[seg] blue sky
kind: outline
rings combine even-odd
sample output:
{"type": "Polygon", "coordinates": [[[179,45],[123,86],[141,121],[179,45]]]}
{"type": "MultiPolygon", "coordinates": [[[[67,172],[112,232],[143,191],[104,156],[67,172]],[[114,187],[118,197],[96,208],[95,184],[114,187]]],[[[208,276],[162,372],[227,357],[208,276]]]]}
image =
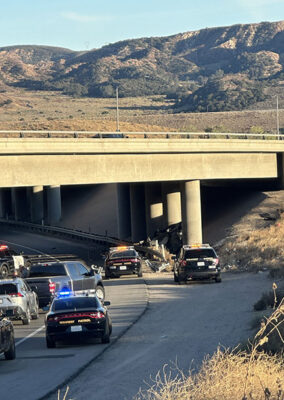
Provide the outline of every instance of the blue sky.
{"type": "Polygon", "coordinates": [[[278,21],[284,19],[284,0],[139,0],[67,0],[0,0],[0,46],[27,44],[47,45],[65,47],[74,50],[85,50],[100,47],[106,44],[125,39],[154,36],[165,36],[182,32],[217,26],[223,26],[241,23],[249,23],[265,21],[278,21]]]}

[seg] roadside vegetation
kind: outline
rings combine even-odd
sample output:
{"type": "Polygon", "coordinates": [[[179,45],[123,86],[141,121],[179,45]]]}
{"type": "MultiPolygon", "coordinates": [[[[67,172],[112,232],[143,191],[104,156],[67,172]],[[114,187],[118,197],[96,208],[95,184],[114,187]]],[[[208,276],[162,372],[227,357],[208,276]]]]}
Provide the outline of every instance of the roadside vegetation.
{"type": "Polygon", "coordinates": [[[135,400],[236,400],[284,400],[284,255],[283,245],[284,237],[284,213],[277,209],[273,215],[267,214],[261,216],[266,219],[264,227],[243,233],[228,239],[224,242],[218,252],[226,269],[237,272],[248,271],[256,273],[260,271],[268,270],[270,275],[275,281],[270,292],[264,293],[253,308],[258,311],[256,333],[253,338],[233,349],[218,348],[212,356],[207,355],[198,371],[193,370],[186,374],[176,366],[166,365],[149,385],[148,390],[138,392],[135,400]]]}

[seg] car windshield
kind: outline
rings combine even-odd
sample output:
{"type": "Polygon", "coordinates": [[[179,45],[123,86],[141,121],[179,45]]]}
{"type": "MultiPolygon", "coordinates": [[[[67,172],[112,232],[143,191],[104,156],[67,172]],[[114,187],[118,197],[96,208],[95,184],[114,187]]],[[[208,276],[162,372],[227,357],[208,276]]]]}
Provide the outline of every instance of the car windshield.
{"type": "Polygon", "coordinates": [[[16,293],[18,292],[17,285],[8,283],[6,284],[1,284],[0,287],[0,295],[5,295],[16,293]]]}
{"type": "Polygon", "coordinates": [[[96,308],[100,307],[99,300],[95,297],[81,297],[75,298],[76,297],[72,298],[60,299],[54,300],[52,307],[52,311],[74,310],[75,311],[82,309],[92,308],[96,308]]]}
{"type": "Polygon", "coordinates": [[[185,255],[184,257],[185,259],[200,258],[215,258],[217,257],[213,249],[207,248],[209,249],[194,249],[185,251],[185,255]]]}
{"type": "Polygon", "coordinates": [[[135,250],[125,250],[127,251],[122,251],[114,252],[110,255],[110,259],[120,258],[129,257],[137,257],[137,252],[136,254],[135,250]]]}
{"type": "Polygon", "coordinates": [[[30,272],[29,277],[39,277],[58,276],[62,276],[66,275],[66,271],[64,265],[65,264],[55,263],[53,264],[48,264],[32,265],[30,269],[30,272]]]}

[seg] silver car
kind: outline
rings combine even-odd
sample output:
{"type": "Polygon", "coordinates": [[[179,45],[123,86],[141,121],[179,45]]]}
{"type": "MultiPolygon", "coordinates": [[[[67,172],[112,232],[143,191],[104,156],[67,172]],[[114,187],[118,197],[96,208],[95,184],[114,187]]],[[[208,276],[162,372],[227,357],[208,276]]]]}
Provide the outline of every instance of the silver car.
{"type": "Polygon", "coordinates": [[[0,280],[0,311],[11,319],[16,320],[21,320],[24,325],[28,325],[31,319],[37,319],[39,315],[39,311],[38,300],[37,294],[33,291],[23,279],[19,278],[10,279],[0,280]]]}

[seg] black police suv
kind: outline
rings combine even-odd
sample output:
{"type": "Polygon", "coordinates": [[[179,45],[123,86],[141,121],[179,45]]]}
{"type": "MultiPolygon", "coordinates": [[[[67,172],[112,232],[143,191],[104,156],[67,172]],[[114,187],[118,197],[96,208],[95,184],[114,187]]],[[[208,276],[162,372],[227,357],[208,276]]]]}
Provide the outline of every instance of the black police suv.
{"type": "Polygon", "coordinates": [[[122,275],[130,275],[137,274],[138,277],[142,277],[142,259],[134,248],[133,246],[121,246],[119,247],[114,247],[110,248],[109,252],[106,258],[104,267],[105,271],[105,280],[113,277],[118,277],[122,275]]]}
{"type": "Polygon", "coordinates": [[[214,249],[208,244],[202,244],[198,245],[186,245],[182,247],[177,258],[174,257],[175,261],[174,268],[174,281],[179,283],[192,280],[198,280],[209,279],[214,280],[217,282],[221,282],[221,270],[219,258],[216,253],[214,249]]]}
{"type": "Polygon", "coordinates": [[[0,315],[0,353],[4,353],[5,359],[7,360],[11,360],[15,359],[16,355],[15,346],[14,335],[14,331],[13,327],[12,322],[1,314],[0,315]]]}
{"type": "MultiPolygon", "coordinates": [[[[106,307],[102,305],[98,298],[95,296],[68,296],[68,290],[67,293],[67,297],[63,297],[55,298],[52,303],[49,311],[46,316],[45,322],[46,328],[46,344],[48,348],[55,348],[57,341],[64,341],[68,339],[96,338],[100,338],[102,343],[109,343],[112,330],[112,324],[106,307]]],[[[105,302],[104,305],[109,305],[109,302],[105,302]]]]}

